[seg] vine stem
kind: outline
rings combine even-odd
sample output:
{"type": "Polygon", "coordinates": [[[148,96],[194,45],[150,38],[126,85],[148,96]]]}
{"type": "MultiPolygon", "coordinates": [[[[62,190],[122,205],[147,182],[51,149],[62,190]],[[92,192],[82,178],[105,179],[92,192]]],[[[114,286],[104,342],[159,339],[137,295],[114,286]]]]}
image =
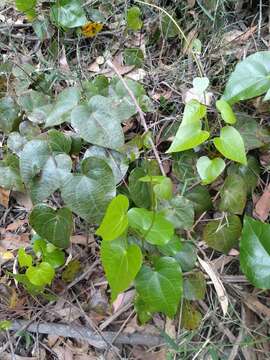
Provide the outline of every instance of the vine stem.
{"type": "MultiPolygon", "coordinates": [[[[189,45],[189,42],[185,34],[179,25],[173,17],[173,16],[169,14],[166,10],[162,8],[157,5],[140,0],[134,0],[135,3],[139,3],[156,9],[160,11],[170,18],[169,19],[173,22],[173,23],[177,29],[180,35],[184,40],[187,45],[189,45]]],[[[196,55],[192,49],[191,48],[191,52],[193,59],[197,66],[200,76],[202,77],[204,76],[203,73],[200,62],[198,60],[196,55]]]]}
{"type": "MultiPolygon", "coordinates": [[[[146,133],[149,131],[145,118],[144,113],[141,108],[137,100],[127,83],[118,70],[114,64],[109,60],[107,60],[107,63],[110,68],[114,71],[120,80],[130,96],[135,106],[140,118],[141,123],[146,133]]],[[[166,176],[166,173],[163,167],[162,162],[157,149],[152,138],[150,137],[149,141],[153,151],[156,159],[160,168],[161,172],[163,176],[166,176]]]]}

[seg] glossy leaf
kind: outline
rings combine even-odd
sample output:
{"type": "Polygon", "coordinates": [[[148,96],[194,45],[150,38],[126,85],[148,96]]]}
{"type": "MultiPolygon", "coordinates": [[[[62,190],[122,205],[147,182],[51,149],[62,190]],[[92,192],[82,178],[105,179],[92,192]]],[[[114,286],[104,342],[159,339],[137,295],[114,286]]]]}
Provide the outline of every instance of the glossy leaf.
{"type": "Polygon", "coordinates": [[[96,232],[97,235],[101,236],[104,241],[110,241],[115,239],[122,235],[128,226],[128,218],[127,213],[129,206],[129,202],[127,197],[123,195],[119,195],[111,201],[107,209],[104,217],[99,227],[96,232]]]}
{"type": "Polygon", "coordinates": [[[63,1],[52,6],[50,16],[53,23],[60,27],[67,28],[73,28],[82,26],[87,23],[87,19],[83,8],[80,1],[76,0],[72,0],[68,1],[63,1]]]}
{"type": "Polygon", "coordinates": [[[26,272],[26,275],[28,279],[33,285],[38,286],[50,285],[55,276],[55,272],[52,266],[45,262],[43,262],[38,265],[29,267],[26,272]]]}
{"type": "Polygon", "coordinates": [[[101,248],[101,258],[102,264],[105,270],[106,278],[107,278],[112,291],[112,296],[111,294],[112,302],[116,298],[118,294],[127,289],[128,289],[131,284],[135,278],[141,267],[142,263],[142,254],[140,249],[136,244],[128,245],[125,243],[125,239],[120,238],[110,242],[106,241],[102,241],[101,248]]]}
{"type": "Polygon", "coordinates": [[[176,313],[183,290],[182,275],[181,269],[178,263],[172,258],[168,257],[164,257],[158,259],[155,263],[153,269],[145,265],[143,265],[135,280],[135,287],[140,297],[146,304],[150,312],[161,312],[172,318],[176,313]]]}
{"type": "Polygon", "coordinates": [[[200,176],[202,180],[202,184],[206,185],[211,183],[222,173],[225,168],[225,164],[224,160],[220,158],[210,159],[206,156],[203,156],[198,159],[197,164],[197,169],[200,176]]]}
{"type": "Polygon", "coordinates": [[[149,183],[145,183],[139,180],[143,177],[147,175],[147,172],[141,167],[137,167],[131,171],[128,181],[129,181],[129,192],[132,200],[138,208],[139,207],[150,208],[152,202],[152,198],[151,187],[149,183]]]}
{"type": "Polygon", "coordinates": [[[129,226],[134,229],[138,231],[145,240],[151,244],[156,245],[163,245],[170,241],[172,237],[174,232],[174,228],[172,224],[161,214],[141,208],[133,208],[128,211],[128,216],[129,226]]]}
{"type": "Polygon", "coordinates": [[[223,98],[231,104],[233,104],[239,101],[253,98],[262,95],[267,92],[270,87],[270,51],[261,51],[263,52],[258,52],[249,56],[238,64],[233,72],[230,76],[225,89],[224,93],[223,98]]]}
{"type": "Polygon", "coordinates": [[[94,157],[88,157],[81,164],[81,173],[73,174],[67,174],[64,178],[61,190],[62,197],[67,206],[74,212],[90,223],[99,223],[102,219],[109,203],[116,194],[116,189],[115,182],[112,170],[104,160],[94,157]]]}
{"type": "Polygon", "coordinates": [[[239,217],[235,215],[230,215],[222,220],[219,219],[213,220],[207,223],[203,230],[203,240],[212,248],[216,250],[224,253],[228,253],[230,249],[238,245],[238,241],[241,235],[242,225],[239,217]]]}
{"type": "Polygon", "coordinates": [[[270,289],[270,245],[269,241],[270,235],[270,225],[261,222],[253,219],[251,217],[245,216],[242,234],[240,242],[240,260],[241,268],[243,272],[251,283],[255,286],[262,289],[270,289]]]}
{"type": "Polygon", "coordinates": [[[206,281],[203,273],[201,272],[196,272],[189,274],[185,277],[184,276],[183,291],[184,291],[183,295],[185,299],[194,301],[197,300],[203,300],[205,296],[206,290],[206,281]]]}
{"type": "Polygon", "coordinates": [[[20,267],[30,267],[32,264],[32,256],[26,253],[24,248],[20,248],[18,251],[18,262],[20,267]]]}
{"type": "Polygon", "coordinates": [[[221,129],[220,137],[214,139],[214,144],[218,151],[224,156],[229,159],[240,163],[246,166],[247,162],[247,158],[246,158],[244,142],[239,132],[235,128],[230,126],[226,126],[221,129]]]}
{"type": "Polygon", "coordinates": [[[126,18],[127,24],[128,29],[134,30],[135,31],[140,30],[143,24],[142,20],[141,19],[141,12],[140,8],[134,6],[128,9],[126,18]]]}
{"type": "Polygon", "coordinates": [[[218,110],[221,114],[222,119],[227,123],[229,124],[233,124],[236,123],[236,119],[237,120],[232,108],[229,103],[222,99],[221,99],[216,102],[216,106],[218,110]]]}
{"type": "Polygon", "coordinates": [[[55,210],[47,205],[43,204],[40,204],[35,206],[31,213],[30,218],[30,224],[39,235],[58,247],[65,248],[69,247],[70,238],[72,230],[73,223],[72,214],[70,210],[66,208],[62,208],[58,210],[55,210]]]}
{"type": "Polygon", "coordinates": [[[247,198],[247,190],[246,185],[244,179],[240,176],[236,174],[232,174],[227,176],[220,192],[221,202],[220,200],[219,209],[222,211],[226,211],[235,214],[241,215],[243,212],[246,204],[247,198]]]}

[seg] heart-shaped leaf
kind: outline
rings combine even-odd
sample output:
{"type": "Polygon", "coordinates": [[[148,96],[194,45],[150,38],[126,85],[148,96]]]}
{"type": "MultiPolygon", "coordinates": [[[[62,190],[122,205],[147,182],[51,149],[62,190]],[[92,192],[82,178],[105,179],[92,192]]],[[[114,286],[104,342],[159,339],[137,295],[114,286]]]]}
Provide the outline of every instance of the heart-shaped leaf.
{"type": "Polygon", "coordinates": [[[247,198],[247,188],[244,179],[240,176],[236,174],[228,175],[225,181],[220,193],[221,199],[219,206],[220,211],[225,211],[241,215],[243,212],[246,204],[247,198]]]}
{"type": "Polygon", "coordinates": [[[129,190],[130,196],[135,205],[139,207],[150,208],[152,196],[151,195],[151,187],[149,183],[145,183],[140,181],[140,179],[147,175],[146,170],[141,167],[137,167],[131,171],[128,181],[129,181],[129,190]]]}
{"type": "Polygon", "coordinates": [[[16,123],[18,118],[19,108],[18,106],[12,98],[8,96],[0,99],[0,131],[2,131],[6,134],[12,131],[14,126],[16,123]]]}
{"type": "Polygon", "coordinates": [[[53,23],[60,27],[67,28],[74,28],[82,26],[86,24],[88,20],[87,19],[83,8],[80,1],[74,0],[65,1],[59,2],[55,5],[51,6],[51,11],[50,16],[53,23]]]}
{"type": "Polygon", "coordinates": [[[262,289],[270,289],[270,241],[269,243],[270,235],[270,225],[255,220],[250,217],[245,216],[244,220],[244,224],[242,234],[240,242],[240,260],[241,268],[244,273],[250,282],[255,286],[262,289]]]}
{"type": "Polygon", "coordinates": [[[18,251],[18,260],[20,267],[28,267],[32,266],[32,256],[26,253],[24,248],[20,248],[18,251]]]}
{"type": "Polygon", "coordinates": [[[81,105],[74,108],[71,114],[71,124],[76,131],[84,140],[93,144],[117,150],[124,145],[124,134],[119,119],[112,115],[110,99],[99,95],[96,95],[90,99],[88,105],[81,105]]]}
{"type": "Polygon", "coordinates": [[[62,208],[58,210],[55,210],[49,206],[44,204],[39,204],[34,207],[31,213],[30,218],[30,223],[39,236],[47,240],[56,246],[62,248],[66,248],[69,246],[70,238],[72,230],[73,223],[72,214],[70,210],[66,208],[62,208]]]}
{"type": "Polygon", "coordinates": [[[128,218],[127,213],[129,206],[129,202],[127,197],[123,195],[119,195],[111,201],[107,209],[104,217],[101,224],[95,233],[103,238],[102,239],[106,241],[110,241],[115,239],[122,235],[128,226],[128,218]]]}
{"type": "Polygon", "coordinates": [[[63,200],[72,211],[90,223],[99,223],[103,217],[109,202],[116,196],[116,189],[115,182],[112,170],[104,160],[94,157],[89,157],[82,161],[81,166],[81,173],[75,174],[68,174],[64,177],[61,192],[63,200]]]}
{"type": "Polygon", "coordinates": [[[202,130],[202,124],[200,120],[205,116],[206,112],[206,107],[195,100],[191,100],[190,102],[186,104],[184,112],[183,119],[176,134],[174,139],[170,147],[167,151],[167,153],[171,153],[191,149],[199,145],[208,139],[210,135],[209,132],[202,130]]]}
{"type": "Polygon", "coordinates": [[[234,124],[236,121],[236,117],[229,103],[222,99],[221,99],[216,102],[216,106],[217,108],[221,114],[222,119],[227,123],[230,124],[234,124]]]}
{"type": "Polygon", "coordinates": [[[135,287],[140,297],[146,304],[150,312],[161,312],[172,318],[176,313],[183,290],[182,272],[180,266],[173,258],[168,257],[164,257],[157,260],[154,265],[154,269],[147,266],[143,265],[135,280],[135,287]]]}
{"type": "Polygon", "coordinates": [[[33,249],[37,256],[42,258],[43,261],[48,263],[55,269],[65,264],[65,255],[63,251],[57,248],[52,244],[47,242],[46,240],[39,238],[34,241],[33,245],[33,249]]]}
{"type": "Polygon", "coordinates": [[[24,191],[24,186],[18,169],[11,166],[8,166],[4,161],[0,161],[0,187],[2,187],[6,189],[18,191],[24,191]]]}
{"type": "Polygon", "coordinates": [[[198,159],[197,164],[197,169],[200,176],[202,180],[202,184],[206,185],[211,183],[222,173],[225,168],[225,164],[224,160],[220,158],[210,159],[206,156],[203,156],[198,159]]]}
{"type": "Polygon", "coordinates": [[[233,104],[239,101],[244,100],[250,99],[254,97],[257,97],[267,92],[270,87],[270,51],[261,51],[263,52],[258,52],[249,56],[238,64],[228,80],[224,93],[223,98],[231,104],[233,104]]]}
{"type": "Polygon", "coordinates": [[[142,20],[141,19],[141,11],[139,7],[136,6],[130,7],[127,12],[127,18],[126,16],[127,25],[128,29],[134,30],[135,31],[140,30],[143,24],[142,20]]]}
{"type": "Polygon", "coordinates": [[[154,245],[163,245],[167,243],[172,237],[174,232],[174,228],[170,221],[169,221],[161,214],[141,208],[133,208],[128,211],[129,226],[134,229],[139,231],[142,236],[148,242],[154,245]]]}
{"type": "Polygon", "coordinates": [[[52,266],[45,262],[43,262],[38,265],[29,267],[26,272],[26,275],[28,279],[33,285],[37,286],[41,286],[50,285],[55,276],[55,272],[52,266]]]}
{"type": "Polygon", "coordinates": [[[216,250],[224,253],[228,253],[231,248],[238,245],[238,240],[241,234],[242,225],[239,217],[235,215],[230,215],[222,220],[218,219],[217,220],[213,220],[207,223],[203,230],[203,240],[211,247],[216,250]]]}
{"type": "Polygon", "coordinates": [[[245,152],[245,148],[242,136],[240,134],[234,127],[226,126],[221,129],[220,137],[214,139],[214,144],[218,151],[224,156],[229,159],[240,163],[244,165],[248,164],[245,152]]]}
{"type": "Polygon", "coordinates": [[[176,229],[190,229],[192,226],[194,222],[194,207],[191,201],[182,196],[178,195],[179,196],[176,196],[168,202],[167,201],[166,206],[162,207],[161,210],[164,215],[173,225],[176,229]]]}
{"type": "Polygon", "coordinates": [[[105,270],[106,278],[107,278],[112,291],[112,302],[116,298],[118,294],[127,289],[135,278],[141,267],[142,263],[142,254],[140,248],[134,244],[130,245],[126,245],[126,240],[121,238],[113,241],[108,242],[103,240],[101,246],[101,258],[102,264],[105,270]]]}

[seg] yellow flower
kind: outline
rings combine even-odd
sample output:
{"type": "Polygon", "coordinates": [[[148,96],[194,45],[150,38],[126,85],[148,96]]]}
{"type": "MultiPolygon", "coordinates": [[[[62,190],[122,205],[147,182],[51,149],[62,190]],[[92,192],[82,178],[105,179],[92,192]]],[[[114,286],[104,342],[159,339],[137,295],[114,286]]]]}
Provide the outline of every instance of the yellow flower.
{"type": "Polygon", "coordinates": [[[83,26],[82,25],[81,31],[82,29],[82,34],[86,37],[93,37],[102,30],[103,26],[103,24],[94,22],[88,22],[88,23],[83,26]]]}

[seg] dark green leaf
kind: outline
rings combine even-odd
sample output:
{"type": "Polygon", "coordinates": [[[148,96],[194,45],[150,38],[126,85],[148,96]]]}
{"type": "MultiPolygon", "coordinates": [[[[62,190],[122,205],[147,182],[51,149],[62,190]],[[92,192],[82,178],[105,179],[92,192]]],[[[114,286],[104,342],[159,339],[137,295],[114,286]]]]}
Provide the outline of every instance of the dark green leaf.
{"type": "Polygon", "coordinates": [[[138,167],[131,171],[131,172],[129,176],[129,192],[132,200],[135,204],[136,206],[141,207],[150,208],[152,201],[153,194],[151,192],[151,187],[149,183],[145,183],[138,180],[147,175],[147,172],[142,168],[138,167]]]}
{"type": "Polygon", "coordinates": [[[155,263],[153,269],[147,266],[143,265],[135,280],[135,287],[140,297],[146,304],[150,312],[162,312],[172,318],[176,313],[183,290],[182,275],[181,269],[178,263],[172,258],[168,257],[164,257],[158,259],[155,263]]]}
{"type": "Polygon", "coordinates": [[[238,245],[238,241],[241,234],[242,225],[239,217],[235,215],[228,215],[227,218],[212,220],[204,227],[203,232],[203,240],[211,247],[216,250],[224,253],[228,253],[232,248],[238,245]]]}
{"type": "Polygon", "coordinates": [[[72,144],[71,138],[65,135],[61,132],[57,130],[53,129],[48,132],[48,140],[50,148],[53,152],[58,153],[65,153],[69,154],[71,149],[71,142],[72,144]]]}
{"type": "Polygon", "coordinates": [[[72,214],[70,210],[66,208],[62,208],[58,210],[55,210],[47,205],[43,204],[40,204],[35,206],[31,213],[30,218],[30,224],[39,235],[53,244],[58,247],[65,248],[69,246],[73,223],[72,214]]]}
{"type": "Polygon", "coordinates": [[[184,277],[183,289],[184,291],[183,295],[185,299],[194,301],[197,300],[203,300],[205,296],[206,290],[206,281],[203,273],[201,272],[194,272],[184,277]]]}
{"type": "Polygon", "coordinates": [[[128,245],[126,244],[126,240],[122,238],[112,241],[108,242],[103,240],[101,246],[101,256],[102,264],[105,270],[106,277],[110,285],[112,292],[112,301],[115,300],[118,294],[127,289],[135,278],[142,265],[142,254],[140,249],[136,244],[128,245]]]}
{"type": "Polygon", "coordinates": [[[194,222],[194,209],[193,205],[191,201],[182,196],[178,195],[168,202],[166,202],[165,206],[161,208],[161,211],[168,220],[173,224],[176,229],[190,229],[192,226],[194,222]]]}
{"type": "Polygon", "coordinates": [[[5,132],[3,133],[7,134],[12,131],[18,120],[19,107],[11,97],[7,96],[8,97],[1,98],[0,101],[0,131],[5,132]]]}
{"type": "Polygon", "coordinates": [[[211,197],[206,187],[201,185],[199,185],[189,190],[187,190],[184,194],[185,197],[193,203],[194,208],[196,215],[199,215],[205,211],[210,210],[213,206],[211,197]]]}
{"type": "Polygon", "coordinates": [[[124,50],[124,61],[126,65],[133,65],[137,67],[142,67],[144,60],[144,55],[141,49],[139,48],[129,48],[124,50]]]}
{"type": "Polygon", "coordinates": [[[247,198],[247,190],[245,182],[242,177],[236,174],[228,175],[226,179],[220,192],[221,202],[220,200],[219,209],[222,211],[226,211],[235,214],[241,215],[243,212],[246,204],[247,198]]]}
{"type": "Polygon", "coordinates": [[[79,260],[75,259],[70,261],[65,269],[62,274],[62,280],[68,283],[73,281],[79,272],[81,268],[81,264],[79,260]]]}
{"type": "Polygon", "coordinates": [[[255,286],[259,288],[266,289],[270,289],[270,244],[269,240],[270,236],[270,225],[255,220],[250,217],[245,216],[244,220],[244,224],[242,234],[240,242],[240,260],[241,268],[244,273],[250,282],[255,286]]]}
{"type": "Polygon", "coordinates": [[[202,318],[202,316],[195,306],[195,305],[187,301],[184,301],[182,308],[181,322],[181,326],[186,329],[191,331],[192,330],[196,330],[199,326],[201,322],[202,318]]]}

